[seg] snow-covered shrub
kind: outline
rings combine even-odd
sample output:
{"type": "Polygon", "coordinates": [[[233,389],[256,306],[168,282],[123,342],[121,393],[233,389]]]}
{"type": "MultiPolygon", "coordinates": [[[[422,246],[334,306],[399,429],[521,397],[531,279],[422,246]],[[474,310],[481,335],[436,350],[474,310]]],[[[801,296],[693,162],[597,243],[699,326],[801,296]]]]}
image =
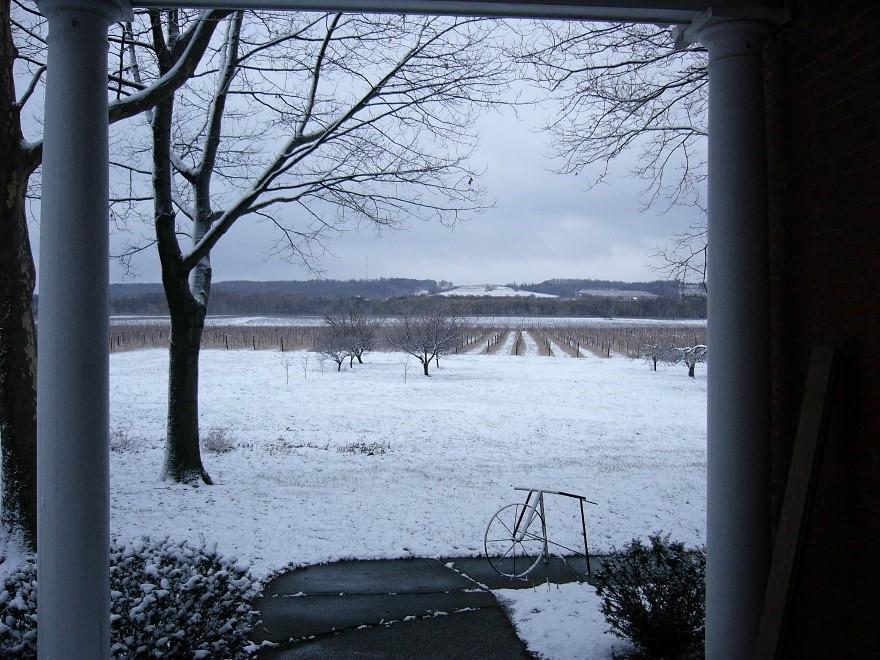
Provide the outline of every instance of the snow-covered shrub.
{"type": "Polygon", "coordinates": [[[132,435],[131,430],[129,426],[120,426],[111,430],[109,440],[109,445],[110,451],[117,453],[123,453],[134,449],[136,445],[136,437],[132,435]]]}
{"type": "Polygon", "coordinates": [[[202,448],[209,453],[220,454],[231,452],[237,446],[234,440],[226,430],[221,428],[215,428],[209,430],[202,435],[202,448]]]}
{"type": "Polygon", "coordinates": [[[328,451],[330,444],[328,440],[324,444],[320,444],[310,441],[294,443],[281,436],[276,439],[263,445],[264,451],[270,455],[274,456],[279,455],[288,455],[293,451],[299,449],[314,449],[328,451]]]}
{"type": "MultiPolygon", "coordinates": [[[[111,654],[117,658],[143,659],[152,658],[247,658],[255,648],[247,639],[256,624],[258,614],[251,609],[251,601],[259,589],[247,568],[219,555],[214,548],[192,546],[185,542],[143,539],[126,546],[113,543],[110,553],[111,621],[111,654]]],[[[0,593],[0,657],[36,657],[36,564],[29,560],[7,577],[0,593]]]]}
{"type": "Polygon", "coordinates": [[[674,658],[701,648],[705,631],[705,552],[701,549],[687,549],[681,542],[671,542],[668,537],[656,534],[649,537],[650,547],[635,539],[621,551],[613,553],[604,563],[602,570],[596,575],[596,590],[602,601],[601,610],[614,634],[630,640],[651,658],[674,658]]]}
{"type": "Polygon", "coordinates": [[[6,575],[0,596],[0,657],[13,657],[36,658],[36,618],[37,610],[36,601],[37,595],[36,572],[35,565],[32,560],[21,564],[6,575]]]}
{"type": "Polygon", "coordinates": [[[363,441],[359,442],[354,442],[341,445],[338,449],[339,453],[348,454],[381,455],[386,453],[390,448],[390,444],[383,442],[370,442],[363,441]]]}

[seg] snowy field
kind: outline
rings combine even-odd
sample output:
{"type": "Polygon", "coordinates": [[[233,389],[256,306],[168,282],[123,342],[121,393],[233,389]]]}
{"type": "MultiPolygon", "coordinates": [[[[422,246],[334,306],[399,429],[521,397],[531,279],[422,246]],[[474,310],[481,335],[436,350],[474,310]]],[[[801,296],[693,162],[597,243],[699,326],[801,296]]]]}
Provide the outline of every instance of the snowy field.
{"type": "Polygon", "coordinates": [[[553,294],[549,294],[517,289],[507,286],[493,285],[488,284],[484,285],[471,285],[454,287],[454,288],[438,292],[437,295],[447,297],[461,296],[472,297],[476,296],[483,297],[524,297],[547,298],[558,298],[559,296],[553,294]]]}
{"type": "Polygon", "coordinates": [[[601,601],[594,587],[588,584],[569,583],[560,585],[542,585],[529,589],[505,589],[492,591],[507,610],[520,638],[525,642],[529,650],[544,659],[561,660],[595,660],[607,658],[625,657],[634,651],[633,645],[609,632],[609,626],[600,610],[601,601]]]}
{"type": "MultiPolygon", "coordinates": [[[[111,412],[116,448],[111,454],[111,531],[122,540],[145,534],[216,542],[221,551],[252,561],[255,572],[262,577],[286,566],[350,558],[479,555],[488,518],[503,504],[519,500],[511,485],[541,486],[584,494],[600,504],[588,510],[591,550],[601,552],[661,529],[692,545],[705,542],[705,369],[691,380],[681,366],[652,371],[643,363],[622,358],[568,358],[462,355],[448,358],[426,379],[414,358],[407,362],[400,353],[371,353],[366,364],[337,373],[330,362],[320,363],[314,354],[241,351],[203,351],[201,362],[200,416],[203,436],[212,429],[222,430],[235,446],[223,454],[203,452],[204,463],[217,485],[194,487],[160,481],[166,406],[167,351],[145,350],[112,354],[111,359],[111,412]]],[[[570,500],[548,499],[547,517],[551,537],[578,547],[579,518],[570,500]]]]}
{"type": "MultiPolygon", "coordinates": [[[[570,326],[598,328],[611,326],[617,327],[671,326],[706,327],[706,319],[679,319],[621,318],[570,317],[476,316],[463,318],[468,323],[482,327],[490,326],[501,328],[532,328],[570,326]]],[[[234,325],[252,327],[312,327],[325,325],[323,317],[317,316],[240,316],[213,315],[205,317],[207,327],[234,325]]],[[[112,315],[110,319],[112,325],[151,325],[166,326],[170,324],[170,316],[112,315]]]]}

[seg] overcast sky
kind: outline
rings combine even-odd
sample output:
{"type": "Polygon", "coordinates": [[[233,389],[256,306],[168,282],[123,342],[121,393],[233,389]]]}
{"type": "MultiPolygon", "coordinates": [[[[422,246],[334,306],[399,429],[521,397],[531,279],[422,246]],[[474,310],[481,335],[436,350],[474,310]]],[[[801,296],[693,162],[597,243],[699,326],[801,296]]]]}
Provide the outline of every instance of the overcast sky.
{"type": "MultiPolygon", "coordinates": [[[[386,231],[379,235],[368,229],[350,232],[327,244],[332,253],[321,259],[325,278],[402,277],[445,279],[460,284],[527,282],[559,277],[613,279],[636,281],[661,277],[652,268],[651,254],[671,235],[699,220],[695,210],[683,208],[661,215],[652,210],[643,213],[638,193],[644,183],[628,176],[628,161],[617,161],[605,183],[587,191],[583,177],[554,174],[548,135],[540,130],[551,110],[539,107],[520,110],[518,119],[512,111],[486,113],[480,122],[477,162],[487,168],[482,182],[494,207],[450,229],[435,223],[411,223],[406,229],[386,231]]],[[[273,228],[254,218],[241,219],[211,253],[215,280],[308,279],[315,276],[304,267],[267,256],[275,234],[273,228]]],[[[152,248],[135,261],[137,278],[127,277],[119,264],[111,264],[112,281],[159,282],[158,256],[152,248]]],[[[113,242],[117,249],[126,237],[115,236],[113,242]]]]}
{"type": "MultiPolygon", "coordinates": [[[[410,223],[407,228],[377,234],[368,228],[350,232],[327,243],[330,253],[320,261],[323,277],[346,279],[350,278],[407,277],[451,280],[457,284],[531,282],[554,278],[587,278],[638,281],[662,277],[650,266],[658,264],[650,255],[673,234],[682,232],[699,220],[697,211],[686,207],[661,214],[652,210],[643,212],[638,193],[645,183],[627,175],[637,151],[627,154],[613,165],[605,182],[587,191],[585,176],[565,176],[554,173],[549,135],[540,129],[552,116],[553,108],[548,105],[520,108],[517,117],[512,110],[485,113],[478,125],[479,146],[475,155],[475,169],[487,171],[480,182],[494,207],[450,229],[435,223],[410,223]]],[[[239,279],[260,280],[308,279],[316,276],[304,267],[269,256],[277,229],[253,216],[242,218],[211,252],[215,281],[239,279]]],[[[134,278],[116,262],[111,263],[111,281],[160,282],[158,253],[153,247],[134,259],[134,278]]],[[[111,239],[111,253],[120,252],[133,237],[115,233],[111,239]]],[[[34,225],[31,238],[36,249],[39,229],[34,225]]],[[[150,226],[135,230],[149,236],[150,226]]]]}

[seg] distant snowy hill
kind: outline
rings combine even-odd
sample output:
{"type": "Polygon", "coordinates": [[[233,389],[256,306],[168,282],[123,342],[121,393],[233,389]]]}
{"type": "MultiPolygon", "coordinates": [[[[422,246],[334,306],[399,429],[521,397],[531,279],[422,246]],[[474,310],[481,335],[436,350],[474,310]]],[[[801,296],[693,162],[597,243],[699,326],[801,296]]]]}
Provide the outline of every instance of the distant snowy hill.
{"type": "Polygon", "coordinates": [[[526,297],[533,296],[539,298],[557,298],[558,296],[550,294],[540,293],[525,290],[515,289],[507,286],[487,285],[479,285],[461,286],[439,292],[437,295],[444,296],[474,296],[497,297],[526,297]]]}

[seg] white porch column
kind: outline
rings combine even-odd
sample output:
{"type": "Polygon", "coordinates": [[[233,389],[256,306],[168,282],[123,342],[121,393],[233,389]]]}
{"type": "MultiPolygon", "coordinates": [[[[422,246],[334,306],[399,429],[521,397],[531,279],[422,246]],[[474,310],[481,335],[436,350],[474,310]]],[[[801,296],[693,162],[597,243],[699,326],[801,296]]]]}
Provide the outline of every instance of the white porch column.
{"type": "Polygon", "coordinates": [[[710,275],[708,309],[708,337],[711,355],[708,380],[707,624],[705,649],[710,660],[751,658],[762,605],[770,554],[769,443],[769,398],[768,243],[762,46],[770,27],[763,21],[710,19],[696,31],[696,39],[707,47],[709,55],[709,145],[708,230],[710,275]]]}
{"type": "Polygon", "coordinates": [[[104,658],[109,656],[109,581],[108,577],[109,511],[108,448],[108,170],[107,33],[109,23],[122,17],[121,0],[38,0],[39,7],[49,23],[41,212],[38,341],[38,465],[39,653],[41,658],[104,658]]]}

